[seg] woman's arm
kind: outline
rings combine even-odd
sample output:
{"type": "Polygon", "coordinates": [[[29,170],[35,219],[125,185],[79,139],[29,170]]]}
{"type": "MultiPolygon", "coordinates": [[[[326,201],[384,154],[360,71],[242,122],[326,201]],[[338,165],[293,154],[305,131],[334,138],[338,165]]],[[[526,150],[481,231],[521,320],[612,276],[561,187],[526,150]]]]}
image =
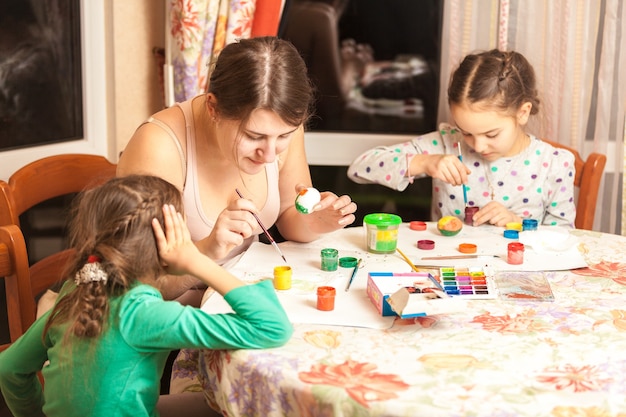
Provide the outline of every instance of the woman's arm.
{"type": "Polygon", "coordinates": [[[162,178],[176,186],[179,190],[183,190],[185,178],[184,164],[186,156],[184,125],[182,113],[180,109],[174,107],[158,113],[154,116],[169,126],[177,137],[172,137],[166,130],[154,123],[147,122],[140,126],[135,132],[121,154],[117,167],[117,176],[120,177],[135,174],[153,175],[162,178]],[[180,144],[183,153],[182,160],[176,141],[180,144]],[[182,127],[178,126],[182,122],[182,127]]]}

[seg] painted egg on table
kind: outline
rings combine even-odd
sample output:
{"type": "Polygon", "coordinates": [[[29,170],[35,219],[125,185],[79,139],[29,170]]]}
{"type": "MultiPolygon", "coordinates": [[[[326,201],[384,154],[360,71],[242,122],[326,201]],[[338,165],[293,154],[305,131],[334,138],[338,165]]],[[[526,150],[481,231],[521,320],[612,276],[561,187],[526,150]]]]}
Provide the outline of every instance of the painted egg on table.
{"type": "Polygon", "coordinates": [[[320,192],[314,188],[310,187],[301,190],[295,200],[295,204],[297,211],[304,214],[308,214],[312,212],[314,206],[320,202],[321,198],[320,192]]]}
{"type": "Polygon", "coordinates": [[[458,234],[463,228],[463,224],[461,220],[454,216],[445,216],[441,218],[437,223],[437,227],[440,232],[443,236],[454,236],[458,234]]]}

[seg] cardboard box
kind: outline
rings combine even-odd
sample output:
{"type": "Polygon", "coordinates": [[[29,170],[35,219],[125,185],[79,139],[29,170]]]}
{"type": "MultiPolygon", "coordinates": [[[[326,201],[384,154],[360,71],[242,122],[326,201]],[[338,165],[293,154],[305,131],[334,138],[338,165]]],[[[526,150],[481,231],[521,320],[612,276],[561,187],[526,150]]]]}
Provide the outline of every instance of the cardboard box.
{"type": "Polygon", "coordinates": [[[461,311],[464,307],[464,301],[457,298],[452,298],[445,293],[432,275],[428,273],[414,273],[370,272],[368,276],[367,289],[367,295],[382,316],[390,316],[397,315],[403,318],[407,318],[461,311]],[[425,294],[434,294],[433,299],[426,299],[425,294]],[[392,294],[395,302],[393,306],[389,301],[392,294]]]}

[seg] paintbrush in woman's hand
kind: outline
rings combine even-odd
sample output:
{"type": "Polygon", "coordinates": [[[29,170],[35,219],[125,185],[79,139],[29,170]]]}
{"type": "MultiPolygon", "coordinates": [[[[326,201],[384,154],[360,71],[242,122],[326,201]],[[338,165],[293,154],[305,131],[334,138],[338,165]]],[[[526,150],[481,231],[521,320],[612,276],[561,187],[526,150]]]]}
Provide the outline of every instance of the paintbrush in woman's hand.
{"type": "MultiPolygon", "coordinates": [[[[281,250],[269,232],[263,224],[260,219],[255,213],[251,213],[254,217],[268,239],[272,245],[280,255],[285,262],[286,263],[287,263],[286,259],[281,250]]],[[[240,198],[244,198],[240,191],[237,188],[236,191],[240,198]]]]}

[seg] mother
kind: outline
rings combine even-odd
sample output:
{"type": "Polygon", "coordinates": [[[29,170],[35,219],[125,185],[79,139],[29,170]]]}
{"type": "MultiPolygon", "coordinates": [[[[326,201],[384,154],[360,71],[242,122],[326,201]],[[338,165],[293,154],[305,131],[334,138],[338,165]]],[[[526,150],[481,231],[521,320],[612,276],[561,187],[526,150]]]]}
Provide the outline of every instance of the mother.
{"type": "MultiPolygon", "coordinates": [[[[304,147],[304,125],[310,115],[312,89],[304,62],[291,43],[270,36],[243,40],[227,45],[220,53],[210,72],[208,87],[205,93],[157,113],[139,127],[129,142],[119,161],[117,175],[152,174],[171,182],[183,192],[187,220],[194,241],[202,252],[221,264],[246,250],[262,231],[251,213],[256,213],[267,228],[275,224],[283,237],[288,240],[307,242],[314,240],[322,234],[342,228],[354,222],[356,206],[347,195],[339,197],[331,192],[323,192],[321,201],[312,214],[299,214],[293,204],[299,189],[312,185],[304,147]],[[245,198],[238,198],[236,189],[240,190],[245,198]]],[[[193,277],[168,277],[162,290],[166,298],[177,298],[198,283],[193,277]]],[[[180,300],[196,304],[197,300],[180,300]]]]}

